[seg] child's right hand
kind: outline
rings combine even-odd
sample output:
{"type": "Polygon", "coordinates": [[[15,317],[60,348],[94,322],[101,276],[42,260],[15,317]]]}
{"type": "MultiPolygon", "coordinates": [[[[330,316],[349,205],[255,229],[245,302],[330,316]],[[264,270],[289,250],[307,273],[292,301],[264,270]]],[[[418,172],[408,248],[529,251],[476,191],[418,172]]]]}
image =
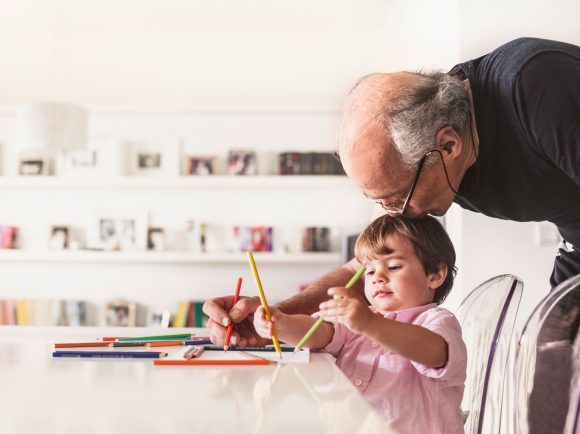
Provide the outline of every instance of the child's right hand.
{"type": "Polygon", "coordinates": [[[272,337],[272,332],[275,328],[277,332],[279,330],[281,321],[285,315],[277,309],[270,308],[271,319],[272,321],[267,320],[265,312],[263,306],[259,306],[256,310],[254,314],[254,327],[258,335],[264,338],[268,339],[272,337]]]}

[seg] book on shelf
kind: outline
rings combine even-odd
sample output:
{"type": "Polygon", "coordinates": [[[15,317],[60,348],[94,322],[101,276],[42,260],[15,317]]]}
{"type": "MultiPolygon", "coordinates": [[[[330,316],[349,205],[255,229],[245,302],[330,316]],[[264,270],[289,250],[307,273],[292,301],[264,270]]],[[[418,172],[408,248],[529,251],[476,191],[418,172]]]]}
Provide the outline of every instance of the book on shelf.
{"type": "Polygon", "coordinates": [[[205,327],[207,323],[207,317],[203,311],[203,306],[204,302],[186,300],[179,303],[177,309],[172,326],[173,327],[205,327]]]}
{"type": "Polygon", "coordinates": [[[279,154],[279,169],[278,171],[280,175],[346,175],[339,160],[335,157],[334,153],[328,152],[285,152],[279,154]]]}
{"type": "Polygon", "coordinates": [[[28,300],[20,299],[18,300],[0,300],[0,325],[46,326],[63,325],[79,326],[83,325],[87,325],[86,309],[87,303],[83,301],[73,300],[28,300]]]}

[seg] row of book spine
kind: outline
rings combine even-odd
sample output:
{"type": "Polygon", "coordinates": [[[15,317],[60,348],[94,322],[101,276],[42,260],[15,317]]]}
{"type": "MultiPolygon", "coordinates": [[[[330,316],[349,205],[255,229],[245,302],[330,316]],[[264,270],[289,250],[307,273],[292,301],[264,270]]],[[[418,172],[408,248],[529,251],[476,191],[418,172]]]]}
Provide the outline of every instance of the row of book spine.
{"type": "Polygon", "coordinates": [[[183,301],[178,304],[178,308],[172,323],[173,327],[206,327],[208,317],[203,312],[203,302],[194,301],[186,300],[188,301],[183,301]]]}
{"type": "Polygon", "coordinates": [[[66,326],[78,326],[87,325],[87,302],[76,300],[0,300],[0,325],[7,325],[66,326]]]}
{"type": "Polygon", "coordinates": [[[304,153],[296,152],[287,152],[279,154],[279,175],[346,175],[340,162],[336,156],[332,153],[325,152],[321,153],[313,152],[304,153]]]}

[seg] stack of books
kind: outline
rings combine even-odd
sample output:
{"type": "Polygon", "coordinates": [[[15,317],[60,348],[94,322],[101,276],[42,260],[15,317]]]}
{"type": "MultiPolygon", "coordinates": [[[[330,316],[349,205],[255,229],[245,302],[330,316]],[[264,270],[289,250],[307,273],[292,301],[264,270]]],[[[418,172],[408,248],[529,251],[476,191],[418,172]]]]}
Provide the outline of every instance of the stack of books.
{"type": "Polygon", "coordinates": [[[327,152],[313,152],[307,153],[293,152],[279,153],[279,175],[346,175],[340,162],[333,153],[327,152]]]}
{"type": "Polygon", "coordinates": [[[87,325],[87,304],[85,301],[73,300],[0,300],[0,325],[11,325],[66,326],[80,326],[87,325]]]}

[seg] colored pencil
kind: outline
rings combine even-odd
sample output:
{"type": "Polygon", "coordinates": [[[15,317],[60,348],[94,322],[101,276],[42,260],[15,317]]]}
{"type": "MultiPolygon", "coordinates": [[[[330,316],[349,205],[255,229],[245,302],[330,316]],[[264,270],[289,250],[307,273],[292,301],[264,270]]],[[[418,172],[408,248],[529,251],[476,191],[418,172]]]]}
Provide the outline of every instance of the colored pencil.
{"type": "Polygon", "coordinates": [[[246,351],[239,351],[239,354],[241,354],[252,359],[259,360],[269,360],[264,358],[253,354],[245,352],[246,351]]]}
{"type": "Polygon", "coordinates": [[[187,359],[198,358],[202,355],[204,351],[204,347],[202,346],[193,346],[187,350],[183,355],[184,359],[187,359]]]}
{"type": "Polygon", "coordinates": [[[145,346],[148,344],[145,342],[110,342],[109,345],[111,347],[140,347],[145,346]]]}
{"type": "Polygon", "coordinates": [[[120,342],[137,341],[141,341],[146,340],[151,341],[174,340],[190,340],[193,336],[190,332],[185,334],[163,335],[157,336],[153,336],[131,337],[119,338],[116,340],[120,342]]]}
{"type": "MultiPolygon", "coordinates": [[[[230,339],[233,332],[233,322],[231,322],[227,329],[227,330],[224,347],[223,347],[226,354],[228,350],[230,345],[230,339]]],[[[237,285],[236,288],[233,301],[233,305],[234,305],[238,302],[242,281],[242,277],[238,277],[237,285]]]]}
{"type": "MultiPolygon", "coordinates": [[[[194,345],[211,345],[212,343],[210,339],[209,338],[207,339],[202,339],[183,341],[182,344],[187,346],[194,345]]],[[[222,348],[221,348],[222,350],[224,349],[222,348]]]]}
{"type": "MultiPolygon", "coordinates": [[[[319,317],[315,324],[311,327],[300,341],[296,344],[294,352],[300,351],[324,321],[324,317],[319,317]]],[[[351,288],[358,280],[365,271],[365,267],[361,266],[357,272],[349,281],[345,286],[347,288],[351,288]]]]}
{"type": "MultiPolygon", "coordinates": [[[[247,254],[250,265],[257,287],[258,287],[260,299],[268,321],[271,321],[271,317],[269,307],[267,302],[265,296],[258,273],[252,252],[248,250],[247,254]]],[[[275,348],[281,359],[282,352],[280,347],[280,343],[274,330],[272,330],[272,340],[275,348]]]]}
{"type": "MultiPolygon", "coordinates": [[[[229,351],[238,351],[267,352],[274,352],[277,350],[273,347],[250,347],[230,346],[229,351]]],[[[206,351],[219,351],[223,350],[223,347],[216,345],[206,345],[205,348],[206,351]]],[[[281,346],[280,348],[281,352],[294,352],[294,347],[281,346]]]]}
{"type": "Polygon", "coordinates": [[[107,342],[118,341],[116,340],[123,338],[121,337],[103,337],[102,336],[101,341],[109,341],[107,342]]]}
{"type": "Polygon", "coordinates": [[[223,365],[238,365],[242,366],[253,365],[269,365],[273,363],[277,363],[266,359],[262,360],[258,360],[254,359],[243,360],[203,359],[176,360],[172,359],[169,360],[165,359],[163,360],[154,360],[154,365],[196,365],[200,366],[223,365]]]}
{"type": "Polygon", "coordinates": [[[86,342],[84,343],[55,343],[54,346],[56,348],[72,348],[93,347],[109,347],[111,343],[109,342],[86,342]]]}
{"type": "Polygon", "coordinates": [[[68,357],[91,358],[161,358],[167,356],[167,353],[163,352],[149,352],[145,351],[141,352],[109,351],[53,351],[53,357],[68,357]]]}
{"type": "Polygon", "coordinates": [[[182,346],[184,345],[184,341],[162,341],[150,342],[146,343],[147,348],[148,347],[156,347],[177,346],[182,346]]]}

